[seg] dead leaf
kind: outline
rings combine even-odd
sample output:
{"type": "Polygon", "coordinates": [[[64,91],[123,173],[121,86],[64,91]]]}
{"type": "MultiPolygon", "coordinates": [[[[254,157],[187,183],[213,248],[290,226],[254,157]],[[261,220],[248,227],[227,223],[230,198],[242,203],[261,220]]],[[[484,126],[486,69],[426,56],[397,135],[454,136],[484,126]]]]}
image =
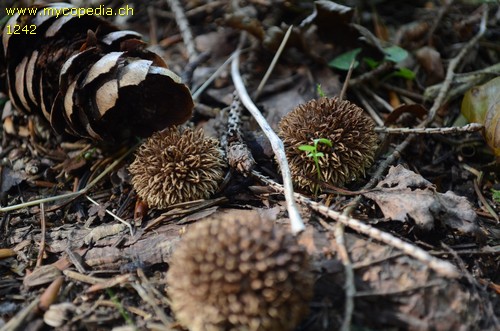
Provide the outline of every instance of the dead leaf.
{"type": "Polygon", "coordinates": [[[32,287],[41,285],[53,282],[54,280],[58,278],[62,275],[61,271],[52,265],[47,265],[36,268],[31,274],[25,276],[23,282],[24,286],[28,287],[32,287]]]}
{"type": "Polygon", "coordinates": [[[464,197],[459,196],[450,191],[443,193],[436,192],[434,186],[428,181],[421,176],[405,168],[401,165],[390,168],[387,177],[376,186],[381,190],[365,193],[364,195],[370,199],[374,200],[382,210],[384,216],[393,220],[406,221],[411,217],[414,221],[418,228],[429,231],[433,229],[436,225],[440,223],[465,234],[474,234],[477,230],[477,216],[472,207],[471,203],[464,197]]]}
{"type": "Polygon", "coordinates": [[[426,73],[427,77],[426,83],[429,85],[435,84],[443,80],[445,74],[443,65],[440,53],[435,49],[433,47],[425,46],[416,51],[415,55],[420,64],[426,73]]]}
{"type": "Polygon", "coordinates": [[[360,35],[357,32],[350,24],[355,12],[353,8],[341,5],[331,1],[320,0],[314,2],[314,11],[300,23],[300,27],[304,28],[313,23],[317,25],[318,29],[318,35],[324,40],[329,40],[344,45],[352,45],[360,35]],[[332,33],[333,30],[336,33],[332,33]]]}
{"type": "Polygon", "coordinates": [[[13,187],[20,184],[24,181],[27,177],[24,171],[19,171],[13,170],[7,167],[5,167],[2,172],[1,177],[2,183],[1,181],[0,191],[3,192],[7,192],[13,187]]]}

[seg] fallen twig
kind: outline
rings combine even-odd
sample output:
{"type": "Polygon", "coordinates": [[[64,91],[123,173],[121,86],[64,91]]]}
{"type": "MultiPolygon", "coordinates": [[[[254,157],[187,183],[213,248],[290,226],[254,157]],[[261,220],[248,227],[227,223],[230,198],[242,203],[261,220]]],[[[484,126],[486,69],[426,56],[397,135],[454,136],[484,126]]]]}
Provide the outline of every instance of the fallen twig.
{"type": "Polygon", "coordinates": [[[255,165],[255,161],[248,147],[243,138],[240,127],[241,125],[241,120],[242,106],[236,91],[233,93],[233,100],[230,107],[228,115],[227,132],[222,136],[221,143],[226,152],[226,157],[231,168],[235,169],[245,176],[252,170],[255,165]]]}
{"type": "MultiPolygon", "coordinates": [[[[130,235],[133,236],[134,234],[132,225],[128,222],[124,220],[112,212],[107,209],[105,209],[105,212],[111,216],[116,220],[127,226],[130,232],[130,235]]],[[[88,196],[86,196],[87,199],[95,205],[98,206],[100,206],[100,204],[88,196]]]]}
{"type": "Polygon", "coordinates": [[[192,96],[193,100],[197,100],[203,91],[219,76],[229,63],[233,60],[236,55],[237,54],[233,53],[213,74],[199,87],[192,93],[192,96]]]}
{"type": "MultiPolygon", "coordinates": [[[[388,233],[368,225],[357,219],[344,215],[308,198],[300,194],[294,192],[294,197],[296,201],[305,205],[319,213],[327,217],[342,223],[358,232],[368,236],[373,239],[384,243],[400,250],[406,254],[418,260],[441,275],[450,278],[458,278],[460,274],[454,265],[447,261],[439,259],[434,257],[424,250],[412,244],[406,242],[388,233]]],[[[282,185],[277,183],[255,171],[251,173],[257,178],[282,194],[284,190],[282,185]]]]}
{"type": "Polygon", "coordinates": [[[45,212],[44,203],[40,203],[40,216],[41,230],[41,234],[40,245],[36,264],[36,268],[41,266],[43,262],[43,258],[45,254],[46,240],[46,223],[45,212]]]}
{"type": "Polygon", "coordinates": [[[258,86],[254,95],[254,99],[257,100],[259,97],[261,93],[263,88],[266,83],[276,64],[281,54],[285,47],[291,33],[293,26],[292,24],[288,29],[284,36],[282,41],[269,66],[265,74],[258,86]]]}
{"type": "Polygon", "coordinates": [[[399,128],[375,127],[375,131],[379,133],[398,134],[454,134],[461,133],[474,132],[482,130],[485,127],[481,124],[477,123],[471,123],[461,127],[449,127],[429,128],[425,128],[421,127],[417,128],[399,128]]]}
{"type": "Polygon", "coordinates": [[[272,129],[253,102],[250,97],[243,82],[239,69],[239,65],[240,45],[234,52],[235,55],[232,61],[231,70],[231,74],[235,88],[243,104],[253,116],[269,140],[281,170],[284,186],[284,193],[287,205],[288,214],[290,219],[292,232],[296,234],[305,229],[305,227],[298,210],[293,195],[294,191],[289,167],[285,152],[283,143],[281,140],[272,129]]]}
{"type": "Polygon", "coordinates": [[[193,62],[197,58],[198,54],[195,47],[193,36],[190,29],[189,24],[183,9],[179,1],[177,0],[166,0],[174,15],[175,19],[180,31],[188,54],[189,62],[193,62]]]}

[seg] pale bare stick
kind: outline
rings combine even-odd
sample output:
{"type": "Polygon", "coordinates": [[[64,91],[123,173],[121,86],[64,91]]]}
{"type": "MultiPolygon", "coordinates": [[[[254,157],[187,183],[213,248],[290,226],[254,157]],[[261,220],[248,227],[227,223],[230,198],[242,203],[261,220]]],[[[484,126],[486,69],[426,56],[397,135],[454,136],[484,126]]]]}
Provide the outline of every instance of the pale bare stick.
{"type": "Polygon", "coordinates": [[[195,46],[193,36],[190,29],[189,24],[184,11],[179,1],[177,0],[166,0],[174,15],[177,24],[181,33],[183,41],[185,45],[188,56],[190,62],[195,60],[198,55],[195,46]]]}
{"type": "Polygon", "coordinates": [[[255,100],[258,100],[259,97],[265,84],[266,84],[268,79],[274,68],[281,54],[285,47],[291,33],[293,26],[294,25],[291,25],[285,34],[282,41],[267,70],[263,78],[259,84],[256,90],[254,97],[255,100]]]}
{"type": "MultiPolygon", "coordinates": [[[[129,229],[131,237],[132,236],[134,235],[132,225],[128,222],[124,220],[112,212],[107,209],[105,209],[105,212],[111,216],[116,220],[127,226],[129,229]]],[[[98,206],[100,206],[100,204],[88,196],[86,196],[87,199],[95,205],[98,206]]]]}
{"type": "Polygon", "coordinates": [[[129,285],[134,289],[144,302],[148,304],[155,311],[156,315],[161,321],[165,330],[171,330],[172,321],[170,321],[168,317],[158,304],[156,298],[149,293],[139,282],[131,282],[129,285]]]}
{"type": "MultiPolygon", "coordinates": [[[[319,213],[327,217],[342,223],[346,226],[373,239],[384,243],[400,250],[404,253],[412,257],[426,265],[442,276],[450,278],[459,278],[460,274],[454,265],[447,261],[434,257],[424,250],[414,245],[404,241],[388,233],[368,225],[357,219],[344,215],[306,197],[298,193],[294,193],[294,197],[296,201],[305,205],[319,213]]],[[[283,186],[266,177],[255,171],[252,171],[252,175],[268,185],[281,194],[284,190],[283,186]]]]}
{"type": "Polygon", "coordinates": [[[232,61],[231,68],[231,74],[234,85],[242,103],[255,119],[270,142],[281,170],[284,186],[284,193],[291,225],[291,230],[295,235],[305,229],[304,224],[302,220],[293,196],[294,191],[289,167],[285,152],[283,143],[267,122],[266,120],[251,99],[242,80],[239,70],[239,65],[240,45],[235,51],[235,56],[232,61]]]}
{"type": "Polygon", "coordinates": [[[355,90],[353,90],[354,94],[355,94],[362,104],[365,110],[371,117],[376,123],[377,125],[382,126],[384,125],[384,121],[379,115],[376,111],[367,101],[359,91],[355,90]]]}
{"type": "Polygon", "coordinates": [[[461,133],[476,132],[481,130],[485,127],[481,124],[477,123],[470,123],[466,125],[461,127],[450,127],[428,128],[398,128],[376,127],[374,131],[380,133],[397,134],[454,134],[461,133]]]}
{"type": "Polygon", "coordinates": [[[197,100],[201,94],[221,73],[233,59],[235,57],[235,53],[233,53],[213,74],[199,87],[192,93],[192,99],[197,100]]]}
{"type": "Polygon", "coordinates": [[[345,297],[344,310],[344,316],[340,330],[343,331],[349,331],[351,326],[353,311],[354,313],[354,297],[357,293],[354,281],[354,272],[345,240],[345,225],[339,221],[334,227],[323,221],[320,222],[327,230],[333,231],[338,247],[337,251],[344,267],[345,275],[344,285],[346,298],[345,297]]]}

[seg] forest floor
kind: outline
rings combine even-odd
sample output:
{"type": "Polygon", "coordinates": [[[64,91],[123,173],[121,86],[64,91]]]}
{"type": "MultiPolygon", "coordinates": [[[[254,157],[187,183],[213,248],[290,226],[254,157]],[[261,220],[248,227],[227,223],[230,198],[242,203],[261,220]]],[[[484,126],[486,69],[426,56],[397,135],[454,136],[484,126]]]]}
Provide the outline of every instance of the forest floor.
{"type": "MultiPolygon", "coordinates": [[[[131,330],[182,329],[171,310],[165,278],[172,250],[193,224],[222,214],[237,218],[246,213],[262,214],[290,232],[290,203],[286,203],[282,188],[282,176],[271,145],[233,84],[239,78],[271,128],[278,133],[280,120],[295,107],[322,96],[337,97],[346,85],[344,98],[362,107],[375,124],[378,142],[373,162],[359,178],[337,186],[323,182],[318,193],[297,188],[296,206],[306,228],[296,236],[312,257],[315,285],[308,315],[295,330],[500,330],[500,200],[499,167],[494,153],[496,118],[485,124],[489,146],[478,127],[461,120],[462,101],[467,91],[500,75],[500,5],[486,1],[343,1],[344,7],[329,1],[273,0],[222,1],[180,0],[183,15],[174,15],[167,0],[139,0],[126,2],[134,6],[134,14],[111,21],[121,28],[138,31],[190,88],[195,100],[194,114],[188,125],[222,141],[222,147],[228,149],[228,113],[240,108],[237,141],[247,145],[255,162],[251,170],[233,159],[219,190],[208,199],[162,209],[148,208],[139,201],[131,183],[129,168],[135,157],[133,143],[113,151],[88,141],[57,136],[41,117],[27,116],[5,106],[0,151],[1,210],[0,215],[0,330],[44,330],[50,322],[59,330],[131,330]],[[68,199],[39,200],[81,190],[68,199]],[[348,78],[354,50],[359,51],[357,64],[348,78]],[[191,37],[178,27],[187,22],[191,37]],[[268,68],[273,71],[259,88],[268,68]]],[[[111,7],[123,6],[122,0],[98,2],[111,7]]],[[[488,107],[500,112],[498,97],[488,107]]],[[[8,94],[2,94],[2,105],[8,105],[8,94]]],[[[25,1],[6,1],[21,6],[25,1]]]]}

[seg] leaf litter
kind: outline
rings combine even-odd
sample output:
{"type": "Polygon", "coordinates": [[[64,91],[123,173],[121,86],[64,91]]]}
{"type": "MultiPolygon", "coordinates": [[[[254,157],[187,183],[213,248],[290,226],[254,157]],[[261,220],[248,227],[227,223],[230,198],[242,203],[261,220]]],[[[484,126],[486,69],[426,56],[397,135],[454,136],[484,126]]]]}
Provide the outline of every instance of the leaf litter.
{"type": "Polygon", "coordinates": [[[437,192],[435,186],[421,176],[401,165],[389,168],[387,177],[379,182],[376,190],[362,194],[375,201],[382,211],[385,217],[407,223],[411,218],[417,227],[422,230],[430,231],[437,227],[445,226],[462,234],[473,235],[478,232],[477,215],[467,198],[459,196],[450,190],[445,193],[437,192]]]}
{"type": "MultiPolygon", "coordinates": [[[[170,311],[165,289],[165,276],[172,250],[192,224],[222,213],[244,218],[247,213],[269,214],[267,218],[288,229],[288,215],[281,195],[254,179],[234,173],[218,194],[225,197],[220,204],[176,206],[166,211],[149,210],[142,216],[142,224],[134,221],[136,195],[131,188],[126,166],[134,160],[130,156],[119,169],[104,177],[88,194],[97,199],[98,207],[81,198],[45,206],[45,234],[42,230],[41,205],[1,214],[0,249],[8,249],[10,253],[0,259],[0,329],[17,320],[32,330],[47,328],[44,323],[60,330],[106,330],[122,328],[145,330],[160,328],[181,329],[170,311]],[[45,314],[33,308],[49,283],[62,274],[66,277],[54,303],[45,314]],[[133,236],[105,210],[113,212],[134,226],[133,236]],[[35,267],[40,243],[45,242],[42,267],[35,267]],[[107,286],[90,287],[99,282],[107,286]]],[[[259,106],[273,128],[292,107],[316,97],[318,83],[330,98],[338,94],[346,72],[329,67],[328,62],[354,49],[361,49],[346,97],[364,108],[388,126],[417,126],[428,115],[428,108],[443,81],[448,63],[478,30],[482,6],[476,1],[448,3],[402,3],[396,6],[385,0],[369,5],[357,0],[339,4],[329,1],[239,1],[240,11],[227,1],[182,1],[199,52],[209,52],[208,59],[197,64],[190,83],[193,92],[232,55],[242,30],[253,34],[242,55],[241,69],[250,92],[254,91],[289,26],[293,25],[292,35],[258,102],[259,106]],[[396,45],[408,52],[407,58],[396,64],[387,60],[383,49],[396,45]],[[414,75],[396,75],[402,66],[414,75]]],[[[400,155],[411,171],[401,166],[393,167],[373,191],[362,191],[363,185],[375,175],[375,169],[405,137],[380,135],[381,144],[376,166],[367,171],[366,177],[345,186],[344,191],[364,193],[352,216],[371,223],[382,215],[391,221],[372,225],[429,251],[434,255],[457,264],[463,277],[458,280],[443,278],[421,262],[371,238],[346,229],[344,242],[352,265],[355,289],[350,330],[496,330],[500,313],[500,280],[499,227],[478,197],[478,192],[498,212],[500,205],[492,197],[490,188],[498,188],[498,170],[482,136],[468,133],[455,137],[441,135],[414,140],[400,155]],[[425,233],[414,236],[410,230],[414,225],[425,233]],[[477,232],[488,234],[478,240],[477,232]]],[[[112,153],[98,146],[89,159],[85,157],[89,144],[56,136],[42,123],[34,128],[32,119],[11,109],[6,103],[1,146],[2,206],[73,191],[103,170],[112,153]],[[26,175],[27,164],[42,164],[37,174],[26,175]]],[[[303,206],[300,211],[307,226],[298,239],[307,248],[314,263],[315,295],[310,304],[310,313],[296,331],[340,329],[346,317],[346,266],[339,256],[341,244],[324,223],[332,221],[303,206]]],[[[433,125],[438,128],[454,122],[466,85],[477,86],[491,79],[500,58],[494,35],[498,25],[498,4],[489,4],[488,32],[470,52],[451,83],[450,99],[440,107],[433,125]]],[[[175,73],[183,73],[189,57],[167,1],[130,1],[137,13],[117,23],[140,32],[151,41],[158,40],[156,48],[175,73]]],[[[199,97],[191,125],[195,127],[208,127],[213,136],[221,136],[225,128],[225,114],[232,101],[234,89],[227,67],[199,97]]],[[[280,176],[268,144],[249,115],[243,111],[242,130],[260,170],[276,180],[280,176]]],[[[326,191],[318,199],[330,208],[341,211],[356,201],[357,194],[334,194],[326,191]]],[[[94,2],[116,7],[117,1],[98,0],[94,2]]],[[[21,3],[9,0],[1,5],[21,3]]]]}

